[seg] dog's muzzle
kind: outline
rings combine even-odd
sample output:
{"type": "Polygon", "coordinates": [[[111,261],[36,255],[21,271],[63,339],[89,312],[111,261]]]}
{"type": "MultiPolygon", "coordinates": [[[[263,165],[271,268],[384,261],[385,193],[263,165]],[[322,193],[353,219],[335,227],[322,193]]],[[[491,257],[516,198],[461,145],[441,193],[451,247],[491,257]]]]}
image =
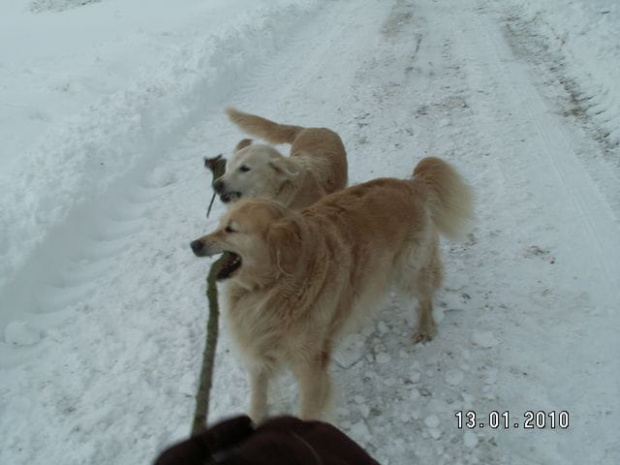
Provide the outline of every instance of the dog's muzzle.
{"type": "Polygon", "coordinates": [[[228,188],[224,181],[220,178],[213,183],[213,187],[215,191],[219,196],[222,202],[227,203],[237,200],[242,196],[241,192],[235,191],[228,191],[228,188]]]}
{"type": "Polygon", "coordinates": [[[190,246],[194,254],[198,257],[207,257],[218,254],[223,252],[222,248],[212,242],[207,242],[202,239],[198,239],[191,242],[190,246]]]}

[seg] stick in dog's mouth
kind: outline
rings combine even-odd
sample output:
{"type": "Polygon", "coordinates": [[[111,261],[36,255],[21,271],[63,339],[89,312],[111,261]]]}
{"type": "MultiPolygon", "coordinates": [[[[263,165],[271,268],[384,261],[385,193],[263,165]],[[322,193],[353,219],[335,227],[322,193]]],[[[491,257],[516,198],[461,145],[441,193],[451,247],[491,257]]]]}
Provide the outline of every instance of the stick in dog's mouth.
{"type": "Polygon", "coordinates": [[[240,268],[242,264],[242,259],[240,255],[232,251],[219,249],[213,250],[213,248],[205,247],[205,243],[200,239],[191,242],[190,246],[196,257],[208,257],[222,253],[223,255],[221,262],[217,271],[216,278],[218,280],[224,280],[230,278],[236,270],[240,268]]]}
{"type": "Polygon", "coordinates": [[[233,191],[231,192],[224,193],[220,195],[220,200],[225,203],[228,203],[240,199],[242,195],[241,192],[233,191]]]}
{"type": "Polygon", "coordinates": [[[231,277],[234,272],[241,267],[242,263],[241,256],[233,252],[229,251],[224,251],[224,256],[225,258],[218,271],[216,277],[217,281],[225,280],[231,277]]]}

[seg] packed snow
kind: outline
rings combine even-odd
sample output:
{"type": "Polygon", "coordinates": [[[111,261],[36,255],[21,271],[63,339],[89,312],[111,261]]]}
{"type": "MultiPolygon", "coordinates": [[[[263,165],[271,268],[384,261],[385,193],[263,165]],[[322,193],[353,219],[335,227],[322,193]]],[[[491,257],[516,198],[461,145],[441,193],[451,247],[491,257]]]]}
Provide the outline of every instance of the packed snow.
{"type": "MultiPolygon", "coordinates": [[[[243,135],[224,117],[223,108],[229,105],[285,123],[328,127],[340,133],[348,151],[351,184],[382,176],[407,177],[421,156],[439,156],[453,163],[476,189],[476,226],[464,242],[441,241],[447,279],[435,300],[438,335],[431,343],[413,344],[414,303],[395,296],[340,347],[331,370],[338,388],[333,422],[383,464],[620,464],[620,357],[620,313],[620,6],[615,0],[272,0],[150,0],[3,0],[0,9],[0,464],[150,464],[162,449],[190,433],[206,326],[205,276],[212,261],[195,259],[188,243],[213,228],[224,208],[219,204],[204,218],[211,192],[202,157],[229,153],[243,135]]],[[[221,323],[210,422],[244,412],[249,398],[246,373],[233,352],[224,319],[221,323]]],[[[296,412],[296,386],[289,373],[282,373],[271,412],[296,412]]]]}

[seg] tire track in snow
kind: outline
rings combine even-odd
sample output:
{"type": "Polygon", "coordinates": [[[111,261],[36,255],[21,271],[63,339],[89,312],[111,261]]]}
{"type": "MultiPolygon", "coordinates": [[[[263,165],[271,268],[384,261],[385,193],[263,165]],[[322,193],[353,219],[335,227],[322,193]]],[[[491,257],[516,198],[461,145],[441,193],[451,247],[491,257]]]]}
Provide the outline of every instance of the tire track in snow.
{"type": "MultiPolygon", "coordinates": [[[[505,348],[500,356],[506,365],[518,367],[524,365],[514,353],[520,351],[535,361],[528,370],[530,380],[503,375],[503,381],[530,390],[530,397],[546,408],[566,409],[582,418],[582,423],[574,427],[570,436],[550,435],[548,444],[531,443],[530,458],[555,463],[573,457],[602,462],[614,441],[605,427],[595,428],[594,424],[607,421],[605,412],[619,409],[610,400],[617,397],[618,375],[601,367],[618,367],[617,361],[607,354],[614,336],[609,328],[618,324],[614,302],[618,302],[619,251],[617,245],[618,226],[611,209],[575,154],[575,141],[589,136],[572,127],[548,107],[524,65],[517,62],[496,22],[496,17],[484,1],[481,15],[473,15],[457,29],[464,68],[468,69],[472,88],[485,89],[491,95],[476,102],[475,108],[481,131],[495,147],[494,156],[505,174],[508,186],[514,191],[515,201],[505,200],[514,218],[513,230],[506,236],[508,249],[526,241],[548,241],[557,254],[550,269],[528,270],[517,262],[512,269],[512,281],[507,284],[512,293],[529,292],[529,307],[514,309],[506,320],[523,328],[522,340],[513,340],[513,355],[505,348]],[[582,442],[601,446],[595,451],[571,447],[582,442]],[[614,394],[605,395],[607,402],[601,399],[602,391],[613,386],[614,394]],[[584,392],[593,392],[592,398],[585,398],[584,392]],[[513,281],[517,278],[523,280],[520,286],[513,281]],[[528,203],[518,202],[524,196],[528,203]]],[[[504,451],[520,449],[520,442],[499,436],[504,451]]],[[[504,396],[512,394],[506,389],[504,396]]]]}
{"type": "MultiPolygon", "coordinates": [[[[616,239],[619,228],[618,222],[606,200],[597,189],[596,185],[587,175],[574,151],[569,132],[549,108],[532,82],[526,68],[516,63],[515,58],[502,35],[491,23],[481,24],[478,20],[480,29],[485,31],[486,42],[494,45],[491,49],[499,75],[508,83],[511,90],[510,100],[518,104],[524,112],[514,111],[519,115],[527,115],[526,119],[533,129],[531,133],[538,136],[535,141],[544,156],[538,164],[532,163],[528,168],[534,181],[539,182],[551,172],[555,177],[563,199],[568,199],[572,207],[565,214],[581,223],[581,228],[590,240],[585,242],[595,245],[597,261],[601,264],[607,284],[606,289],[602,289],[602,293],[614,296],[614,301],[620,301],[620,249],[616,245],[616,239]],[[540,164],[546,164],[549,170],[542,170],[545,176],[540,176],[540,164]]],[[[524,132],[529,132],[527,127],[524,132]]]]}

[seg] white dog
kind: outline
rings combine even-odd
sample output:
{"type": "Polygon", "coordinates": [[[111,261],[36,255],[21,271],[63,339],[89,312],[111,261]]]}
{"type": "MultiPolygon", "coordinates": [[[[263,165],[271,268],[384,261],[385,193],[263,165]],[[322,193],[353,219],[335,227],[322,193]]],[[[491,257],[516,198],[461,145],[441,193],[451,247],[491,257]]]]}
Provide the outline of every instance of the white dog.
{"type": "Polygon", "coordinates": [[[229,108],[227,112],[231,120],[246,132],[274,144],[285,143],[291,144],[290,157],[285,157],[272,146],[261,144],[253,144],[249,138],[239,142],[231,159],[227,162],[225,174],[214,183],[214,188],[224,203],[234,202],[242,198],[254,197],[275,200],[294,210],[302,209],[312,204],[327,194],[343,189],[347,183],[347,164],[345,148],[339,136],[334,132],[325,128],[307,128],[289,125],[282,125],[257,116],[240,112],[229,108]]]}

